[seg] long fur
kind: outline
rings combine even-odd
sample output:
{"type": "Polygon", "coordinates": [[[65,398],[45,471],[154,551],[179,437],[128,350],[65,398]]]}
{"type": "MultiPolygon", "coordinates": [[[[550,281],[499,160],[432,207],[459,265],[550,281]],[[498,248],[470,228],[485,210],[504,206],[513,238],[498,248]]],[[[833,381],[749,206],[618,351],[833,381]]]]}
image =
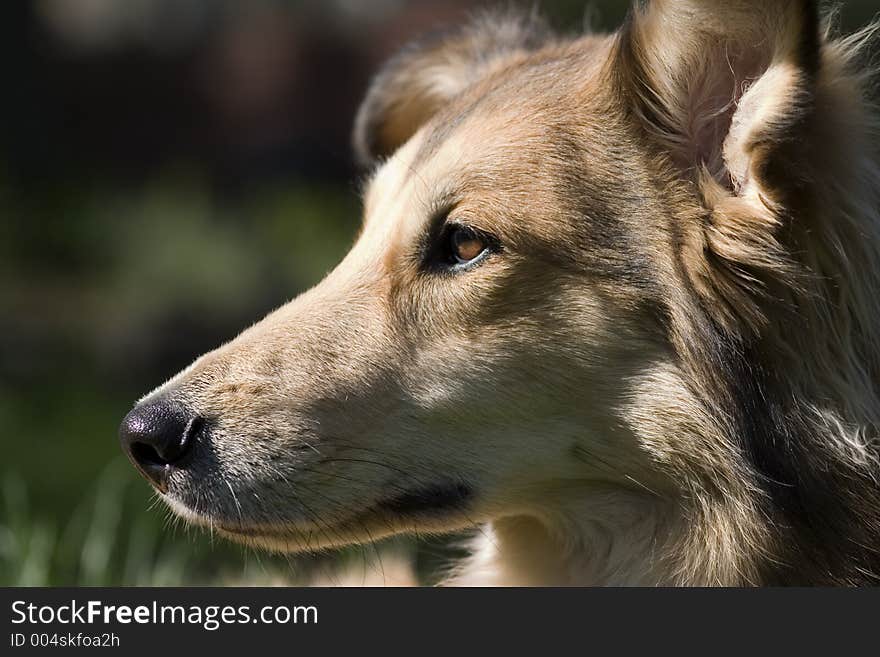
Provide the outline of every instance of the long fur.
{"type": "MultiPolygon", "coordinates": [[[[693,540],[700,545],[698,562],[715,562],[738,573],[740,583],[856,583],[877,581],[880,564],[880,489],[877,484],[880,352],[876,335],[880,297],[873,292],[880,282],[880,187],[875,110],[872,95],[876,72],[866,59],[877,30],[875,24],[850,37],[834,41],[827,30],[818,66],[805,139],[812,140],[810,156],[791,163],[786,175],[799,177],[798,193],[809,199],[797,208],[764,197],[758,214],[703,171],[696,177],[706,206],[712,214],[701,249],[712,255],[715,267],[702,274],[712,279],[702,292],[703,306],[682,308],[687,317],[671,317],[673,340],[691,388],[702,401],[702,413],[711,418],[699,431],[719,433],[713,443],[730,449],[727,468],[689,458],[688,481],[694,481],[695,470],[706,483],[693,489],[693,540]],[[719,496],[731,509],[718,518],[719,496]],[[705,549],[719,543],[717,557],[706,556],[705,549]]],[[[683,582],[692,581],[696,566],[682,565],[683,582]]],[[[728,576],[710,576],[709,581],[730,582],[728,576]]],[[[685,245],[682,260],[690,258],[685,245]]]]}

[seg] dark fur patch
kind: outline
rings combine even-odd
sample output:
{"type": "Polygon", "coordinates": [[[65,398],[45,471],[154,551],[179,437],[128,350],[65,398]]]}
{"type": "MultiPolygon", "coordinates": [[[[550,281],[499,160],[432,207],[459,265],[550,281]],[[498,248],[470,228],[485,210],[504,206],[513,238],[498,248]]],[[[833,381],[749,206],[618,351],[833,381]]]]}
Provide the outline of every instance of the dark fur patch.
{"type": "Polygon", "coordinates": [[[422,514],[433,514],[463,509],[473,494],[472,488],[462,483],[442,483],[404,493],[395,497],[380,502],[379,507],[384,510],[403,515],[422,514]]]}

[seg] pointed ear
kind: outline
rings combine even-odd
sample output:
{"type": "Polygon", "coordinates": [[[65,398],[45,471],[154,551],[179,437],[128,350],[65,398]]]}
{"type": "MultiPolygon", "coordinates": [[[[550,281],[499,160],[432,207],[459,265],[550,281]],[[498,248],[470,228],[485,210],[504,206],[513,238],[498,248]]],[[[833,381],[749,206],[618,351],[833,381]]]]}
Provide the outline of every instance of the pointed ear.
{"type": "Polygon", "coordinates": [[[680,177],[691,181],[708,216],[682,248],[691,252],[683,258],[697,289],[715,297],[724,321],[735,317],[754,327],[764,321],[753,294],[769,277],[789,274],[791,264],[779,239],[780,225],[797,210],[810,177],[811,124],[822,48],[816,4],[807,0],[654,0],[633,12],[619,35],[613,76],[626,104],[651,141],[658,145],[680,177]]]}
{"type": "Polygon", "coordinates": [[[689,169],[705,165],[715,176],[727,172],[740,184],[748,177],[749,150],[759,142],[787,137],[798,127],[809,108],[819,62],[819,22],[814,1],[801,0],[652,0],[643,9],[632,12],[619,38],[618,55],[620,82],[645,126],[669,148],[677,163],[689,169]]]}
{"type": "Polygon", "coordinates": [[[476,81],[517,54],[537,49],[551,37],[544,22],[533,13],[529,15],[506,14],[484,14],[463,27],[445,34],[428,37],[405,48],[388,62],[374,80],[358,112],[354,126],[353,143],[357,159],[364,165],[392,154],[440,109],[476,81]]]}

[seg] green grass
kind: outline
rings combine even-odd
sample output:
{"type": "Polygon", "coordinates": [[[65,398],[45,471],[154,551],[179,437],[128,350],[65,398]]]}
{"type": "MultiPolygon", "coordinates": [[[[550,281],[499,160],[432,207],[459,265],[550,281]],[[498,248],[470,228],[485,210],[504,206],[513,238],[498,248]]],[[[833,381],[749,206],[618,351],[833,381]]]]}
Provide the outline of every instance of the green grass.
{"type": "Polygon", "coordinates": [[[171,521],[163,505],[154,503],[149,510],[142,482],[132,482],[127,464],[115,459],[99,476],[74,505],[72,513],[62,520],[34,508],[27,485],[19,474],[7,472],[2,479],[2,513],[0,517],[0,586],[42,586],[65,585],[92,586],[168,586],[177,585],[298,583],[311,566],[308,560],[303,563],[256,554],[224,542],[214,542],[203,531],[183,529],[178,521],[171,521]]]}
{"type": "Polygon", "coordinates": [[[258,553],[211,537],[205,530],[184,527],[180,520],[174,519],[161,502],[145,495],[146,484],[132,479],[129,465],[120,459],[112,461],[76,502],[71,513],[62,520],[35,507],[23,477],[8,471],[2,478],[2,505],[0,515],[0,586],[155,586],[254,585],[301,585],[316,581],[326,584],[357,583],[363,578],[381,582],[387,565],[409,562],[413,547],[410,541],[396,540],[319,555],[293,558],[258,553]]]}
{"type": "Polygon", "coordinates": [[[2,515],[0,519],[0,584],[16,586],[79,585],[95,586],[120,584],[143,585],[169,585],[187,582],[191,557],[183,545],[173,543],[162,545],[155,520],[145,513],[126,523],[125,513],[130,487],[117,462],[113,463],[100,476],[78,502],[69,517],[62,521],[33,509],[26,484],[18,474],[8,473],[2,479],[2,515]]]}

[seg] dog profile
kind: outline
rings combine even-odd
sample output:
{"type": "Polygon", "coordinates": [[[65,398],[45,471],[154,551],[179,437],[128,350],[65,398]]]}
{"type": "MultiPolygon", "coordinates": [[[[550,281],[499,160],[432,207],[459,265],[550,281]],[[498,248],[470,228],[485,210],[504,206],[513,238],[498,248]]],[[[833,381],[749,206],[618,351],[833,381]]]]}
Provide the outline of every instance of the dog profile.
{"type": "Polygon", "coordinates": [[[840,39],[808,0],[656,0],[636,5],[617,33],[559,37],[533,14],[486,13],[463,27],[419,41],[393,58],[374,80],[355,121],[356,156],[372,171],[364,196],[364,224],[350,252],[324,280],[144,397],[122,422],[120,441],[133,462],[179,516],[246,545],[284,552],[313,551],[404,533],[443,533],[479,527],[470,557],[449,573],[450,584],[557,585],[858,585],[880,581],[880,178],[870,49],[874,27],[840,39]]]}

